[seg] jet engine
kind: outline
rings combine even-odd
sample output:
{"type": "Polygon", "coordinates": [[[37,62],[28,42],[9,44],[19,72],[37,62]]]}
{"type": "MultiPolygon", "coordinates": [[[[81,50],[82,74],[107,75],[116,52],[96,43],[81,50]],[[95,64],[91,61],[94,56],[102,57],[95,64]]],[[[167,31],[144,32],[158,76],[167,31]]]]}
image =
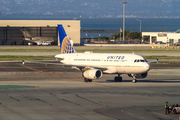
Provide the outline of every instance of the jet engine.
{"type": "Polygon", "coordinates": [[[137,78],[146,78],[148,74],[147,71],[146,73],[138,74],[128,74],[129,77],[131,77],[135,76],[137,78]]]}
{"type": "Polygon", "coordinates": [[[92,70],[87,70],[83,72],[83,77],[84,77],[88,79],[97,79],[102,77],[102,71],[98,69],[90,69],[92,70]]]}

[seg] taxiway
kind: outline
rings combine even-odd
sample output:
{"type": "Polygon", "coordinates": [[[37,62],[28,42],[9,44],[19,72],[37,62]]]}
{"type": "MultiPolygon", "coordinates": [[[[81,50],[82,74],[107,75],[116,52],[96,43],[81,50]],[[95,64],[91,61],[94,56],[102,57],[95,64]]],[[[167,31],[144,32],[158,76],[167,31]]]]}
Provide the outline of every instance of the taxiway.
{"type": "Polygon", "coordinates": [[[23,65],[19,62],[0,62],[0,86],[7,85],[19,85],[34,86],[34,88],[0,88],[0,116],[1,120],[72,120],[116,120],[114,119],[123,120],[171,120],[178,119],[179,115],[164,115],[164,105],[167,100],[171,104],[178,104],[180,100],[180,73],[180,69],[153,69],[149,72],[149,76],[145,79],[138,80],[138,83],[131,83],[132,79],[126,75],[123,75],[123,82],[117,83],[113,81],[115,75],[103,75],[102,79],[95,80],[91,83],[85,83],[79,71],[67,67],[47,65],[27,64],[23,65]]]}

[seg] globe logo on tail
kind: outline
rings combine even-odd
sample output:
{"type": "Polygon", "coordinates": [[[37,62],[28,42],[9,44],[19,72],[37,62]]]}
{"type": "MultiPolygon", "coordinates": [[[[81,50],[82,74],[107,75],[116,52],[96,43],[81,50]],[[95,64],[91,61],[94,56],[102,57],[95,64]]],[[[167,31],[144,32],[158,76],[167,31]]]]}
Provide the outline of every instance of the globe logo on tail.
{"type": "Polygon", "coordinates": [[[66,36],[63,41],[61,47],[61,53],[66,54],[70,53],[74,53],[75,51],[72,45],[71,44],[71,43],[68,37],[66,36]]]}
{"type": "Polygon", "coordinates": [[[66,33],[63,26],[62,25],[58,25],[59,38],[61,39],[59,39],[61,52],[63,54],[75,53],[76,52],[73,47],[73,42],[72,44],[70,40],[69,39],[69,38],[66,33]]]}

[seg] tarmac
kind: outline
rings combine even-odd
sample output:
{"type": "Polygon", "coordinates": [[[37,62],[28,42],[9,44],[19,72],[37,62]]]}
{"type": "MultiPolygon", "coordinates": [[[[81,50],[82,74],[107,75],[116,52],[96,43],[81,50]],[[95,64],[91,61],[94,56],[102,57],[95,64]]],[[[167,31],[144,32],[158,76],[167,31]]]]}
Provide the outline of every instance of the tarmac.
{"type": "Polygon", "coordinates": [[[143,79],[138,79],[138,83],[132,83],[132,79],[126,75],[122,75],[124,81],[116,83],[113,79],[117,75],[108,75],[106,74],[100,79],[95,80],[91,83],[85,83],[82,77],[82,73],[69,67],[65,67],[53,65],[32,64],[28,64],[23,65],[19,62],[0,62],[0,119],[3,120],[176,120],[179,118],[179,114],[170,114],[166,115],[164,107],[166,101],[168,101],[169,105],[176,104],[180,104],[180,68],[166,69],[166,67],[160,66],[163,68],[154,67],[150,70],[147,78],[143,79]]]}

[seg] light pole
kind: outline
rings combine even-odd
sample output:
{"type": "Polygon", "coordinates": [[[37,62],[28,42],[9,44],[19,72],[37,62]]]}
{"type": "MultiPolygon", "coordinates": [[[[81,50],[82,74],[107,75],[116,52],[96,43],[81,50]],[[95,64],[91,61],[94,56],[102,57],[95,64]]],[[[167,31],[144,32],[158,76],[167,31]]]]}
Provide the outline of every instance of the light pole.
{"type": "MultiPolygon", "coordinates": [[[[141,33],[141,20],[137,19],[136,20],[140,22],[140,35],[141,33]]],[[[142,42],[142,38],[140,42],[141,44],[142,42]]]]}
{"type": "Polygon", "coordinates": [[[135,20],[140,21],[140,33],[141,31],[141,20],[137,19],[135,20]]]}
{"type": "Polygon", "coordinates": [[[127,2],[125,1],[121,2],[123,3],[123,39],[124,41],[125,31],[125,4],[127,4],[127,2]]]}
{"type": "Polygon", "coordinates": [[[120,27],[120,42],[121,40],[121,31],[122,31],[120,27]]]}

